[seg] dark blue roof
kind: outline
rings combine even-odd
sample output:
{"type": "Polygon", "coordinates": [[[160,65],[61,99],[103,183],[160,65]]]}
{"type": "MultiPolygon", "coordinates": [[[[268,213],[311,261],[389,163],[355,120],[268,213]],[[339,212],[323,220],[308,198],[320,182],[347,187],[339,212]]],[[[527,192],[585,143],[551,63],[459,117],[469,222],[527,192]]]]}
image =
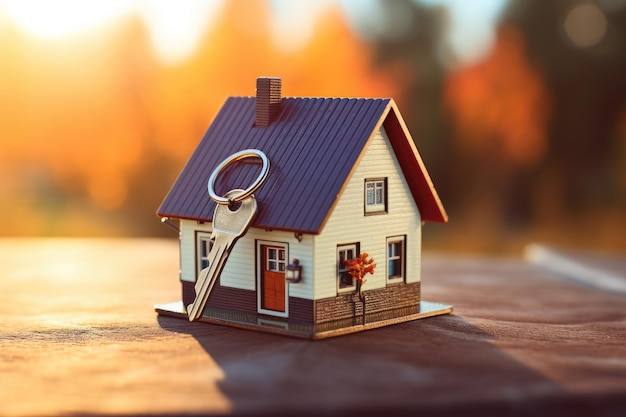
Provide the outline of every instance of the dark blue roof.
{"type": "MultiPolygon", "coordinates": [[[[202,221],[211,221],[215,205],[207,193],[207,182],[214,168],[229,155],[248,148],[260,149],[268,156],[271,166],[267,180],[255,193],[260,210],[252,226],[263,228],[296,231],[307,233],[319,233],[351,170],[368,140],[389,112],[391,99],[282,98],[280,113],[268,127],[255,127],[255,97],[231,97],[226,101],[156,213],[162,217],[181,218],[202,221]]],[[[215,187],[220,195],[233,188],[247,188],[260,171],[260,165],[245,163],[246,159],[233,165],[222,174],[215,187]]],[[[416,192],[424,194],[427,206],[434,201],[440,219],[424,219],[444,222],[447,218],[417,154],[418,161],[410,160],[405,163],[414,165],[408,169],[422,172],[418,176],[425,179],[426,187],[433,190],[421,190],[425,184],[414,184],[412,190],[421,212],[423,210],[416,192]]],[[[399,115],[394,115],[395,128],[390,126],[395,136],[403,136],[403,124],[398,122],[399,115]]],[[[404,137],[397,141],[412,140],[404,137]]]]}

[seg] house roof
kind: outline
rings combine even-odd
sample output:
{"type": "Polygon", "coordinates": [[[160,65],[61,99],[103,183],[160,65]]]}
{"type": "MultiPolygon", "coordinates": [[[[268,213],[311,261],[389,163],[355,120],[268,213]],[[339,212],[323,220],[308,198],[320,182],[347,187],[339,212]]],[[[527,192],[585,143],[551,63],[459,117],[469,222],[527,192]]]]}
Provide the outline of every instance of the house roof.
{"type": "MultiPolygon", "coordinates": [[[[282,98],[279,111],[267,127],[255,127],[256,97],[231,97],[226,101],[167,195],[157,212],[158,216],[211,222],[215,206],[207,191],[207,182],[214,168],[230,155],[245,149],[255,148],[264,152],[270,160],[270,172],[265,182],[255,193],[259,209],[253,227],[317,234],[321,231],[353,170],[372,137],[384,126],[417,206],[424,221],[447,222],[447,216],[409,133],[393,100],[389,99],[304,98],[282,98]]],[[[216,191],[221,195],[233,188],[247,188],[260,172],[260,165],[247,163],[251,159],[245,159],[224,171],[216,185],[216,191]]]]}

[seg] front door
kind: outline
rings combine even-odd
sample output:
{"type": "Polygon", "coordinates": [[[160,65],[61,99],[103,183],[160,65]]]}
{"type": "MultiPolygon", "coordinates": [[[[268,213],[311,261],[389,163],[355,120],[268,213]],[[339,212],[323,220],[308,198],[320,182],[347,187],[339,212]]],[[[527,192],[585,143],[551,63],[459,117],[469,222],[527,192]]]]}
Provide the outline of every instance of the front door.
{"type": "Polygon", "coordinates": [[[286,283],[285,279],[286,261],[286,247],[272,244],[264,244],[260,246],[260,257],[261,263],[260,267],[259,304],[259,311],[282,316],[286,316],[286,283]]]}

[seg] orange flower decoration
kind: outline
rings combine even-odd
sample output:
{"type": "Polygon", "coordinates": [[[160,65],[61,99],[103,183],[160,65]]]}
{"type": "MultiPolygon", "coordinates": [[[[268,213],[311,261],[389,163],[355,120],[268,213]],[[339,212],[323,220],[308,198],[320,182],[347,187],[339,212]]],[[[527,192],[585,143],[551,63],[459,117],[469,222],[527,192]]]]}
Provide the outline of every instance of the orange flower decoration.
{"type": "Polygon", "coordinates": [[[365,252],[364,252],[354,259],[350,259],[344,260],[344,265],[348,268],[348,272],[354,280],[355,279],[361,282],[361,285],[366,282],[365,275],[369,274],[373,274],[376,266],[372,257],[371,257],[365,252]]]}

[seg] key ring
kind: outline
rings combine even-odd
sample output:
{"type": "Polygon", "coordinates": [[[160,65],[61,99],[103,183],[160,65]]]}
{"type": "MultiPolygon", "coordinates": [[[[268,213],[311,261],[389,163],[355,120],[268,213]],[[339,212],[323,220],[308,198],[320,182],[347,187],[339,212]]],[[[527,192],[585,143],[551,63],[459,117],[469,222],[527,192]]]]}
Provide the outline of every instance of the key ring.
{"type": "Polygon", "coordinates": [[[211,198],[218,204],[225,205],[242,201],[253,194],[263,183],[268,176],[270,163],[268,158],[262,151],[255,149],[246,149],[231,155],[221,162],[213,171],[208,181],[208,191],[211,198]],[[232,163],[250,157],[257,157],[261,159],[263,164],[261,172],[250,186],[234,197],[228,198],[217,195],[214,188],[218,175],[228,166],[232,163]]]}

